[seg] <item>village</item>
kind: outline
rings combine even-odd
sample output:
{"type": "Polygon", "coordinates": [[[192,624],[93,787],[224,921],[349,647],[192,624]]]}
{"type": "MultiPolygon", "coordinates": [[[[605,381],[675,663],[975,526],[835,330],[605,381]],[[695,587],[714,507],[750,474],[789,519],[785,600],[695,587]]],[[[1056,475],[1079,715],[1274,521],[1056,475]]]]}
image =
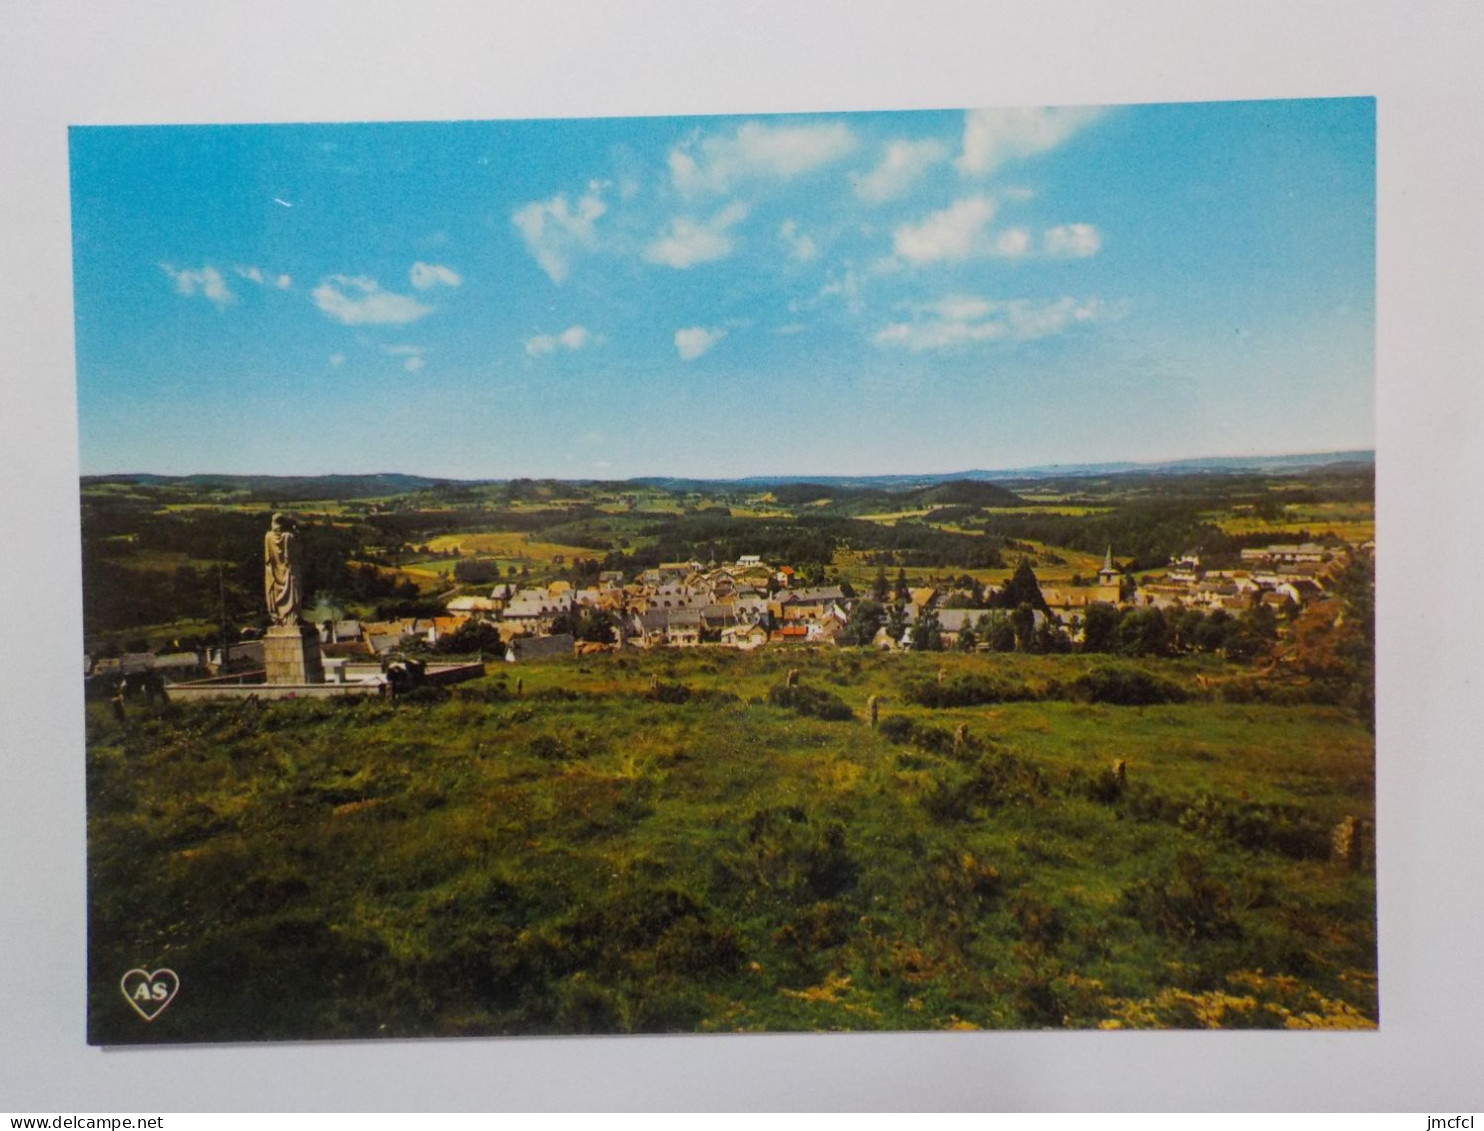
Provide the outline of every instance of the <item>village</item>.
{"type": "MultiPolygon", "coordinates": [[[[939,584],[911,585],[903,572],[893,581],[880,571],[870,592],[858,595],[849,584],[800,584],[795,568],[746,554],[733,563],[667,562],[628,578],[620,571],[601,571],[595,584],[584,588],[560,578],[541,585],[496,584],[490,590],[447,597],[445,615],[384,620],[328,619],[314,624],[325,661],[333,672],[389,663],[406,654],[433,651],[513,662],[625,649],[716,647],[742,650],[803,645],[867,645],[879,650],[1067,651],[1086,646],[1090,610],[1220,613],[1234,621],[1252,614],[1288,619],[1325,598],[1350,562],[1374,554],[1374,541],[1353,547],[1342,543],[1276,543],[1241,550],[1241,569],[1206,569],[1193,551],[1171,559],[1167,568],[1134,576],[1117,567],[1111,546],[1096,577],[1076,584],[1040,585],[1027,565],[1021,568],[1035,589],[1014,588],[1018,579],[985,586],[966,576],[939,584]]],[[[263,667],[263,642],[247,627],[240,641],[209,649],[136,653],[86,662],[89,677],[162,683],[263,667]]]]}

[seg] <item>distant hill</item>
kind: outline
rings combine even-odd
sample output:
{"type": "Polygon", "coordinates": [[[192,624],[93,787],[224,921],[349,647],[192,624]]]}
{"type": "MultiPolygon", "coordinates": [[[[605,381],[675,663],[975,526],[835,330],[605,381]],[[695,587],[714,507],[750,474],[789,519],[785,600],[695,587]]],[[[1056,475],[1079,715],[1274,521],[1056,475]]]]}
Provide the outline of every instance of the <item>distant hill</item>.
{"type": "Polygon", "coordinates": [[[1258,456],[1221,456],[1143,463],[1128,461],[1034,465],[1027,467],[996,469],[974,469],[944,473],[849,476],[756,476],[725,480],[666,477],[638,477],[628,482],[674,491],[775,490],[782,485],[805,485],[811,490],[879,490],[899,492],[933,487],[956,481],[999,482],[1115,475],[1124,473],[1165,474],[1261,472],[1272,473],[1299,472],[1330,466],[1373,466],[1375,459],[1374,449],[1363,449],[1332,452],[1258,456]]]}
{"type": "Polygon", "coordinates": [[[129,473],[116,475],[83,476],[83,486],[116,483],[163,487],[179,486],[197,491],[247,495],[258,499],[292,501],[302,500],[371,498],[396,495],[450,485],[468,485],[471,481],[440,479],[394,473],[358,475],[288,476],[214,474],[196,474],[184,476],[168,476],[145,473],[129,473]]]}
{"type": "MultiPolygon", "coordinates": [[[[1258,472],[1272,474],[1297,473],[1329,468],[1374,466],[1375,451],[1364,449],[1322,453],[1302,453],[1272,456],[1218,456],[1149,463],[1119,462],[1044,465],[996,470],[977,469],[941,474],[858,476],[758,476],[733,479],[702,479],[675,477],[636,477],[622,482],[577,480],[571,482],[612,489],[651,487],[677,493],[704,492],[771,491],[784,505],[802,505],[828,498],[843,504],[866,502],[885,496],[911,493],[914,501],[929,505],[1011,506],[1024,501],[999,483],[1116,475],[1134,473],[1143,475],[1258,472]]],[[[170,476],[145,473],[82,476],[83,486],[114,483],[163,487],[178,486],[201,492],[239,494],[266,501],[374,498],[442,488],[460,488],[509,482],[496,479],[463,480],[391,473],[308,476],[205,474],[170,476]]]]}
{"type": "Polygon", "coordinates": [[[929,505],[1009,506],[1024,505],[1024,500],[1009,489],[988,481],[968,479],[956,479],[909,493],[914,503],[929,505]]]}

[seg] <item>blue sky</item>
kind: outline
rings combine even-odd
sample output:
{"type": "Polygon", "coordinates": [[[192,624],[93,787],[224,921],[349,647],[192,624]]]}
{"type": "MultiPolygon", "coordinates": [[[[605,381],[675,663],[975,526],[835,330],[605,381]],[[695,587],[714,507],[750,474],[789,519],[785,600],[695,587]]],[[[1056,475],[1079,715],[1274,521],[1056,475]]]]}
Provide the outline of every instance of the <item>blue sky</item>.
{"type": "Polygon", "coordinates": [[[1374,101],[1341,100],[752,117],[198,127],[75,127],[70,136],[82,472],[403,472],[462,477],[618,478],[636,475],[879,474],[1372,447],[1374,431],[1374,101]]]}

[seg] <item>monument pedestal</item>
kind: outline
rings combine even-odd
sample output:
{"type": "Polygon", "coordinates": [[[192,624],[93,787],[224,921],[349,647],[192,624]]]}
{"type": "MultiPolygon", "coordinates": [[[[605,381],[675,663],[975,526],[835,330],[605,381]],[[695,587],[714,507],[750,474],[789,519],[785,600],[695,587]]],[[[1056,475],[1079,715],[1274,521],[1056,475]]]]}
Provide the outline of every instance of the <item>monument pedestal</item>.
{"type": "Polygon", "coordinates": [[[315,684],[324,682],[324,672],[321,657],[318,631],[310,625],[278,625],[268,628],[263,640],[266,682],[270,684],[315,684]]]}

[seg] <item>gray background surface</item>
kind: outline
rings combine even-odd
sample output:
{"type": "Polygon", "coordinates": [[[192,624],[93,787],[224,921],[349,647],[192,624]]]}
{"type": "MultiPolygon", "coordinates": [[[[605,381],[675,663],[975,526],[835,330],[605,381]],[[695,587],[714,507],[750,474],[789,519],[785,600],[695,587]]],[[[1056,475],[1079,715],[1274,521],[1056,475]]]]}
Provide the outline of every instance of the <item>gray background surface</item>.
{"type": "Polygon", "coordinates": [[[1482,7],[1473,3],[1338,2],[926,3],[569,3],[137,3],[106,6],[66,2],[10,8],[0,23],[0,519],[4,525],[0,675],[0,1110],[69,1111],[594,1108],[1092,1108],[1465,1110],[1483,1107],[1484,745],[1479,736],[1481,358],[1484,354],[1484,128],[1480,128],[1482,7]],[[1378,346],[1381,1028],[1377,1033],[952,1034],[437,1041],[99,1051],[84,1044],[84,829],[77,496],[66,150],[68,124],[376,120],[1000,106],[1371,94],[1379,98],[1378,346]]]}

